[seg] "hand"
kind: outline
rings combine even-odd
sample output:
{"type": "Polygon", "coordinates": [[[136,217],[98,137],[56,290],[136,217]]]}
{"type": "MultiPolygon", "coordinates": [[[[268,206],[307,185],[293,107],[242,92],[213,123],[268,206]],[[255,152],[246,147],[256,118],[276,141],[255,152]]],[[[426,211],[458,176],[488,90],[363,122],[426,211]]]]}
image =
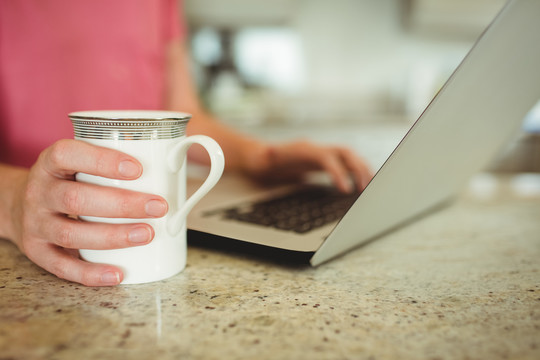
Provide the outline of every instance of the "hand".
{"type": "Polygon", "coordinates": [[[114,150],[95,146],[75,140],[61,140],[45,150],[18,188],[13,216],[15,225],[12,238],[26,256],[38,265],[61,278],[91,286],[103,286],[116,285],[122,281],[123,275],[120,269],[111,265],[87,263],[79,258],[77,249],[105,249],[122,248],[147,244],[154,238],[154,231],[150,225],[142,223],[134,224],[112,224],[84,222],[77,219],[74,215],[127,218],[155,218],[165,215],[169,207],[162,197],[119,189],[75,182],[75,173],[81,172],[104,177],[123,180],[134,180],[142,174],[142,167],[139,162],[130,156],[114,150]]]}
{"type": "Polygon", "coordinates": [[[277,145],[266,145],[260,154],[258,160],[252,160],[252,175],[258,178],[269,179],[300,179],[310,171],[323,170],[329,174],[337,188],[344,193],[354,191],[352,183],[356,184],[356,190],[361,191],[367,186],[373,175],[366,163],[359,157],[347,148],[338,146],[325,146],[317,145],[307,141],[298,141],[277,145]]]}

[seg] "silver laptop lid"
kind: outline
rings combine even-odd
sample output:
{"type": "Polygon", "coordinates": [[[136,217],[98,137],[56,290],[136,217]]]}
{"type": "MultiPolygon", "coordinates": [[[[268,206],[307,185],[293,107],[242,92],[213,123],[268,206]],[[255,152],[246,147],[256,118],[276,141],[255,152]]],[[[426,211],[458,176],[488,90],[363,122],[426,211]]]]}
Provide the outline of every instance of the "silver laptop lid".
{"type": "Polygon", "coordinates": [[[354,205],[311,259],[312,265],[318,265],[411,219],[456,195],[470,177],[489,162],[518,129],[525,115],[540,98],[540,0],[513,0],[508,2],[424,112],[354,205]]]}

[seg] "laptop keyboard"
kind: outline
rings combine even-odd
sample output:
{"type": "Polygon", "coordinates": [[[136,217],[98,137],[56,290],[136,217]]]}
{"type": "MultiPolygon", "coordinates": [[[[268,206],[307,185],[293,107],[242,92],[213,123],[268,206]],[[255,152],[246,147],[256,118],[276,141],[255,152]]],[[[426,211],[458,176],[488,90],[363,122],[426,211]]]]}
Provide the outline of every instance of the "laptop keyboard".
{"type": "Polygon", "coordinates": [[[304,189],[258,202],[245,204],[225,209],[220,212],[223,218],[233,220],[300,233],[305,233],[338,220],[342,218],[358,197],[360,193],[344,194],[331,187],[311,186],[304,189]]]}

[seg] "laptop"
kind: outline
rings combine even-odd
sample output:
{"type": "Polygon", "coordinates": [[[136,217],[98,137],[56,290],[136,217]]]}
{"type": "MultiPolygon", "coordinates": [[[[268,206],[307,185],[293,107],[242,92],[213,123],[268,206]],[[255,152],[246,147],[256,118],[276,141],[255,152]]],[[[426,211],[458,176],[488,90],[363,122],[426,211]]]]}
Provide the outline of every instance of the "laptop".
{"type": "MultiPolygon", "coordinates": [[[[297,185],[266,187],[234,175],[225,175],[218,184],[192,211],[188,217],[188,227],[192,232],[216,235],[220,243],[235,240],[308,254],[311,265],[316,266],[431,212],[456,197],[467,183],[469,178],[489,163],[517,133],[526,114],[540,98],[540,0],[511,0],[506,4],[480,37],[468,54],[407,133],[362,193],[350,199],[338,195],[327,189],[324,195],[314,195],[317,188],[305,185],[298,189],[297,185]],[[299,191],[308,203],[303,208],[323,215],[318,224],[304,225],[289,220],[293,216],[288,212],[298,201],[291,192],[299,191]],[[310,201],[330,197],[322,206],[310,201]],[[269,220],[256,213],[262,211],[275,217],[269,220]],[[341,203],[345,210],[338,210],[333,200],[341,203]],[[273,206],[270,210],[260,210],[263,206],[273,206]]],[[[188,193],[198,186],[197,179],[188,181],[188,193]]]]}

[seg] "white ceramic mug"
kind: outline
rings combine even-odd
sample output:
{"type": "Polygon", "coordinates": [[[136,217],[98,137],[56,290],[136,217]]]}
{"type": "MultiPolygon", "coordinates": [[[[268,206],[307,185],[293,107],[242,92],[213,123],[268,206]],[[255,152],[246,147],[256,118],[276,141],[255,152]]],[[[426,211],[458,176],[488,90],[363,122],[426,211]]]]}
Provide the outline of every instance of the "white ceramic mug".
{"type": "Polygon", "coordinates": [[[143,173],[139,179],[127,181],[111,179],[80,173],[75,177],[78,181],[160,195],[166,199],[169,205],[169,213],[161,219],[136,219],[85,217],[81,216],[81,220],[111,223],[148,223],[154,228],[155,236],[152,242],[143,246],[109,250],[80,250],[81,257],[90,262],[112,264],[122,269],[124,274],[123,284],[143,283],[161,280],[172,276],[180,272],[185,268],[187,255],[186,234],[186,218],[189,211],[217,182],[221,176],[224,166],[224,158],[222,150],[214,140],[203,135],[186,136],[185,129],[191,115],[179,112],[139,110],[135,111],[82,111],[69,114],[74,130],[75,138],[95,145],[115,149],[135,157],[143,165],[143,173]],[[208,177],[198,190],[186,201],[186,153],[189,147],[196,143],[202,145],[210,155],[211,165],[208,177]]]}

